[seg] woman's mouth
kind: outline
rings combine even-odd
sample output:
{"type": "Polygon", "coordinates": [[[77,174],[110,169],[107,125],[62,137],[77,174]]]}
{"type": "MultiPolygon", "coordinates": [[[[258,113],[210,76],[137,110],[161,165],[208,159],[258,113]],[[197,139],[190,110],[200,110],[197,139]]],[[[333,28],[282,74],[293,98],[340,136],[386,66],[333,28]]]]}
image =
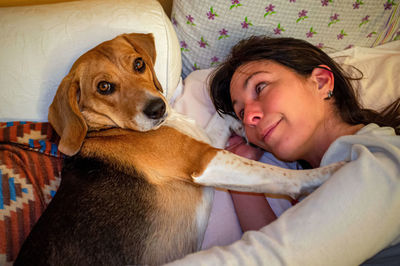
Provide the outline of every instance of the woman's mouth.
{"type": "Polygon", "coordinates": [[[281,121],[283,119],[280,119],[280,120],[268,127],[263,136],[263,139],[265,143],[267,143],[269,139],[273,132],[281,121]]]}

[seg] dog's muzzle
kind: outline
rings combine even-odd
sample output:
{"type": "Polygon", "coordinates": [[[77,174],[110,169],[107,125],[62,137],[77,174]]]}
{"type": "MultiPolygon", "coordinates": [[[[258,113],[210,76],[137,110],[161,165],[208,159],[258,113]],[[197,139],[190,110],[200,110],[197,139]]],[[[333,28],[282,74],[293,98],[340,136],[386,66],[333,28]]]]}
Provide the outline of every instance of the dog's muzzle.
{"type": "Polygon", "coordinates": [[[166,105],[164,101],[160,98],[157,98],[150,101],[143,111],[144,114],[149,118],[155,120],[162,118],[165,114],[166,110],[166,105]]]}

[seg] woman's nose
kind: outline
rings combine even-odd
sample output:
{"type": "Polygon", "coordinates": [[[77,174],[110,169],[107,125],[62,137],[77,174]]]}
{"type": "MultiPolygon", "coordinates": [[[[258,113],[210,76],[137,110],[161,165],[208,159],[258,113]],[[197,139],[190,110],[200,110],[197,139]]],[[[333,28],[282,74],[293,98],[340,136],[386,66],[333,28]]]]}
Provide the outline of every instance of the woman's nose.
{"type": "Polygon", "coordinates": [[[252,107],[247,107],[249,108],[245,108],[244,113],[244,118],[243,122],[245,125],[252,126],[256,126],[258,123],[262,118],[262,113],[261,111],[257,109],[252,107]]]}

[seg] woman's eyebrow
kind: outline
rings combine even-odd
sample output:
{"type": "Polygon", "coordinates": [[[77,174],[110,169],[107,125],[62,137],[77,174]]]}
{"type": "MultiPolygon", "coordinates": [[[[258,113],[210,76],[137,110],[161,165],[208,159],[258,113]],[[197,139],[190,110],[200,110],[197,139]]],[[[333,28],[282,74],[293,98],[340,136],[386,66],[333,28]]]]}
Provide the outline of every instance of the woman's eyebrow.
{"type": "Polygon", "coordinates": [[[271,73],[268,71],[262,70],[264,71],[258,71],[254,72],[246,78],[245,82],[244,83],[244,89],[247,89],[248,84],[250,80],[251,79],[255,76],[262,73],[271,73]]]}

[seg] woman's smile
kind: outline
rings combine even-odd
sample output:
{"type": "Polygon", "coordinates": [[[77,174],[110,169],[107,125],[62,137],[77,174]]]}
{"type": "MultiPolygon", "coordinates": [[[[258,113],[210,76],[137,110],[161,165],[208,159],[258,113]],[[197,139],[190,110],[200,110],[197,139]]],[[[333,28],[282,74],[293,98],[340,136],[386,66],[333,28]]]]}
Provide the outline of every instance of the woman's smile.
{"type": "Polygon", "coordinates": [[[271,137],[271,136],[282,120],[281,118],[280,120],[267,127],[264,131],[263,135],[262,133],[262,138],[263,142],[267,144],[268,142],[271,137]]]}

